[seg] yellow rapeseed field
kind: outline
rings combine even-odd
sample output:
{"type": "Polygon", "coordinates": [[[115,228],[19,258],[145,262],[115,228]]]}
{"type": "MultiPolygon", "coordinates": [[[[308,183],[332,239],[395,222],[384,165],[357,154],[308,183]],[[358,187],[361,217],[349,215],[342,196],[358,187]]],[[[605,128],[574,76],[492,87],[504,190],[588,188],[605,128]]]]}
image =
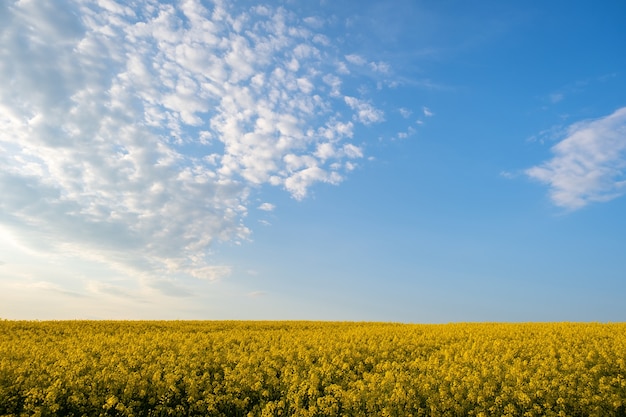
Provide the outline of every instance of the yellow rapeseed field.
{"type": "Polygon", "coordinates": [[[120,321],[72,321],[52,322],[0,321],[0,416],[562,416],[626,416],[626,324],[562,323],[422,325],[383,323],[306,322],[120,321]]]}

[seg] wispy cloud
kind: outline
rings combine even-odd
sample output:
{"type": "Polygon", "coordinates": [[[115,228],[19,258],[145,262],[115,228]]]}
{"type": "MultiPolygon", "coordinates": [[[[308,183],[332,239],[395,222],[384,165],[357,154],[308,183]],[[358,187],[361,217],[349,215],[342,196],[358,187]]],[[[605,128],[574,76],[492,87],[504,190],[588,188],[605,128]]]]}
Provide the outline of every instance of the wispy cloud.
{"type": "MultiPolygon", "coordinates": [[[[263,5],[238,7],[232,3],[194,1],[159,3],[137,0],[130,9],[126,3],[113,1],[63,0],[56,2],[4,2],[0,55],[0,190],[0,222],[23,241],[86,256],[146,281],[148,277],[188,276],[211,280],[230,274],[227,266],[213,266],[207,250],[216,241],[246,241],[251,232],[244,223],[252,194],[266,184],[281,187],[298,200],[306,197],[311,187],[318,183],[339,184],[363,154],[354,134],[355,124],[367,125],[384,121],[384,114],[369,97],[356,98],[342,91],[346,77],[359,76],[336,70],[346,63],[365,65],[369,60],[337,50],[324,34],[314,32],[328,24],[320,16],[301,19],[281,7],[263,5]]],[[[175,285],[168,279],[154,283],[154,288],[170,291],[175,285]]],[[[377,62],[375,70],[388,73],[389,64],[377,62]]]]}
{"type": "Polygon", "coordinates": [[[543,99],[547,102],[553,105],[561,102],[574,96],[582,93],[586,90],[591,89],[611,79],[617,75],[614,73],[608,73],[596,77],[576,80],[576,81],[568,83],[549,93],[543,99]]]}
{"type": "Polygon", "coordinates": [[[564,96],[564,94],[562,93],[553,93],[549,95],[549,99],[552,104],[557,103],[563,100],[564,96]]]}
{"type": "Polygon", "coordinates": [[[352,109],[356,111],[355,119],[364,124],[368,125],[380,122],[384,120],[384,113],[380,110],[376,108],[370,103],[351,96],[346,96],[345,99],[346,104],[352,109]]]}
{"type": "Polygon", "coordinates": [[[128,290],[125,286],[116,285],[95,281],[89,281],[86,286],[88,291],[92,294],[96,296],[104,295],[131,300],[135,302],[146,302],[142,297],[142,296],[139,292],[135,291],[128,290]]]}
{"type": "Polygon", "coordinates": [[[605,117],[595,120],[581,122],[571,125],[567,131],[567,136],[551,148],[554,157],[540,165],[527,169],[526,174],[531,178],[548,185],[551,199],[555,205],[572,210],[578,209],[594,202],[606,202],[622,195],[626,192],[626,106],[605,117]]]}
{"type": "Polygon", "coordinates": [[[379,72],[385,74],[389,73],[391,68],[389,64],[385,62],[370,62],[369,65],[372,70],[376,72],[379,72]]]}
{"type": "Polygon", "coordinates": [[[402,117],[406,119],[407,119],[411,116],[412,112],[410,109],[404,108],[400,108],[399,111],[402,117]]]}
{"type": "Polygon", "coordinates": [[[212,265],[206,266],[200,268],[196,268],[189,271],[189,274],[194,277],[200,279],[212,281],[220,279],[229,276],[232,272],[232,267],[225,265],[212,265]]]}
{"type": "Polygon", "coordinates": [[[406,131],[398,132],[397,134],[397,138],[400,139],[404,139],[408,138],[416,133],[416,129],[412,127],[409,127],[406,131]]]}
{"type": "Polygon", "coordinates": [[[350,54],[345,56],[345,58],[348,62],[352,64],[362,66],[360,65],[365,65],[367,62],[367,60],[361,56],[357,54],[350,54]]]}
{"type": "Polygon", "coordinates": [[[271,212],[272,211],[275,209],[275,205],[270,203],[265,202],[258,206],[258,208],[259,210],[271,212]]]}
{"type": "Polygon", "coordinates": [[[70,290],[65,289],[59,285],[55,283],[46,281],[37,281],[39,282],[23,283],[18,283],[12,284],[16,287],[24,289],[39,290],[56,293],[57,294],[71,297],[80,298],[84,297],[84,295],[78,292],[70,290]]]}

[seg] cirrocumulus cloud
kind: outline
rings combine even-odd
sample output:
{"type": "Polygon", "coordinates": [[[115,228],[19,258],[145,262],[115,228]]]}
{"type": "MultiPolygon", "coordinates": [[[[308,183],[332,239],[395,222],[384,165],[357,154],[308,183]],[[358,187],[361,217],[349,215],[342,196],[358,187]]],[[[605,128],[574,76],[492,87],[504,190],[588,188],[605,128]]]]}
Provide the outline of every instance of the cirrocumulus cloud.
{"type": "MultiPolygon", "coordinates": [[[[333,47],[327,37],[317,31],[327,23],[319,15],[302,19],[281,7],[238,5],[220,1],[133,2],[133,7],[111,0],[60,0],[56,2],[9,1],[0,6],[0,160],[0,224],[20,238],[24,244],[88,256],[138,276],[182,275],[212,280],[231,273],[230,267],[211,265],[208,253],[214,241],[245,241],[251,232],[244,223],[252,193],[267,185],[281,187],[297,199],[303,199],[315,183],[338,184],[363,155],[363,144],[354,141],[355,126],[383,122],[384,116],[371,99],[341,92],[352,61],[333,47]]],[[[532,174],[547,179],[556,170],[549,165],[532,174]]],[[[263,204],[260,210],[271,210],[274,205],[263,204]]]]}

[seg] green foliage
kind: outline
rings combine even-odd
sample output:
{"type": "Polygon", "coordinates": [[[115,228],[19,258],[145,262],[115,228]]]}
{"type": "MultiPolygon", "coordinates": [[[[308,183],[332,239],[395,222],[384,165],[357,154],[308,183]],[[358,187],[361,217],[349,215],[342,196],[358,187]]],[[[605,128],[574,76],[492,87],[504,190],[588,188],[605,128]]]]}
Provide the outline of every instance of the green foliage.
{"type": "Polygon", "coordinates": [[[257,322],[28,322],[0,321],[0,416],[389,416],[626,416],[626,324],[479,324],[409,325],[386,323],[257,322]]]}

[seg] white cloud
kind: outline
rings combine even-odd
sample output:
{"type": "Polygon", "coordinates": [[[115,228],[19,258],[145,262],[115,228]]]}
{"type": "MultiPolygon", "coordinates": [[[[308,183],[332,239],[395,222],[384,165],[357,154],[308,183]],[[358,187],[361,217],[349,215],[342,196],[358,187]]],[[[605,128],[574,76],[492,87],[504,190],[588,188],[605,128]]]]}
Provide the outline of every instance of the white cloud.
{"type": "Polygon", "coordinates": [[[414,135],[416,132],[415,128],[414,128],[411,126],[410,125],[406,131],[402,131],[397,133],[397,138],[400,139],[405,139],[409,137],[414,135]]]}
{"type": "Polygon", "coordinates": [[[46,281],[36,281],[38,282],[22,283],[17,283],[13,285],[18,288],[30,290],[41,290],[58,294],[65,296],[82,298],[84,296],[78,292],[67,290],[55,283],[46,281]]]}
{"type": "Polygon", "coordinates": [[[423,108],[423,112],[424,116],[428,117],[432,117],[434,114],[429,108],[424,106],[423,108]]]}
{"type": "Polygon", "coordinates": [[[311,16],[303,19],[304,22],[308,25],[316,29],[320,29],[324,26],[325,22],[321,17],[315,16],[311,16]]]}
{"type": "Polygon", "coordinates": [[[366,125],[367,125],[384,121],[384,114],[381,110],[377,109],[369,103],[365,101],[349,96],[344,97],[346,103],[351,109],[356,110],[355,119],[366,125]]]}
{"type": "Polygon", "coordinates": [[[408,109],[404,108],[400,108],[399,111],[402,117],[405,118],[405,119],[410,117],[412,113],[412,111],[408,109]]]}
{"type": "Polygon", "coordinates": [[[314,87],[313,83],[308,79],[304,77],[300,78],[299,77],[296,81],[301,91],[305,94],[309,94],[313,91],[314,87]]]}
{"type": "Polygon", "coordinates": [[[337,153],[332,143],[331,143],[325,142],[327,143],[322,143],[318,145],[318,148],[315,154],[320,160],[324,161],[330,158],[336,157],[337,153]]]}
{"type": "Polygon", "coordinates": [[[223,278],[229,276],[232,272],[232,267],[228,266],[220,266],[213,265],[200,268],[196,268],[189,271],[190,275],[194,277],[199,279],[203,279],[212,281],[223,278]]]}
{"type": "Polygon", "coordinates": [[[626,106],[605,117],[595,120],[581,122],[571,125],[567,131],[567,137],[552,147],[553,158],[539,165],[525,171],[529,177],[548,185],[550,197],[555,205],[572,210],[581,208],[592,202],[606,202],[622,195],[626,192],[626,106]]]}
{"type": "Polygon", "coordinates": [[[90,293],[97,296],[102,295],[118,298],[122,298],[135,301],[136,302],[145,302],[142,298],[141,294],[133,291],[129,291],[125,286],[116,285],[97,281],[89,281],[86,287],[90,293]]]}
{"type": "Polygon", "coordinates": [[[564,94],[562,93],[553,93],[549,95],[549,99],[551,103],[557,103],[563,100],[564,96],[564,94]]]}
{"type": "Polygon", "coordinates": [[[330,95],[333,97],[337,97],[341,95],[340,90],[341,84],[342,82],[340,78],[332,74],[328,74],[323,77],[324,84],[325,83],[331,87],[331,90],[330,95]]]}
{"type": "Polygon", "coordinates": [[[381,61],[382,62],[370,62],[369,66],[373,71],[378,72],[385,74],[389,73],[391,68],[389,64],[381,61]]]}
{"type": "MultiPolygon", "coordinates": [[[[301,200],[316,183],[338,184],[355,165],[350,160],[363,157],[362,148],[352,143],[355,120],[367,125],[383,121],[383,113],[367,98],[344,97],[341,89],[348,73],[335,71],[343,60],[363,66],[367,61],[362,56],[341,54],[324,34],[311,32],[326,24],[319,18],[300,20],[294,13],[267,5],[237,7],[234,3],[189,1],[160,3],[146,0],[127,3],[110,0],[61,0],[54,2],[4,2],[0,30],[0,178],[0,223],[24,246],[91,259],[159,291],[187,294],[174,277],[193,277],[210,280],[229,275],[229,266],[213,266],[209,249],[215,242],[242,242],[252,233],[244,223],[250,196],[266,184],[281,187],[301,200]]],[[[115,287],[91,286],[96,293],[115,293],[115,287]]]]}
{"type": "Polygon", "coordinates": [[[336,66],[337,64],[336,72],[340,74],[345,75],[350,74],[350,71],[347,66],[345,62],[339,61],[341,62],[337,62],[336,66]]]}
{"type": "Polygon", "coordinates": [[[359,158],[363,157],[363,153],[362,149],[352,144],[347,144],[343,146],[343,151],[346,156],[353,159],[355,158],[359,158]]]}
{"type": "Polygon", "coordinates": [[[274,211],[275,207],[275,205],[270,203],[265,202],[258,206],[258,209],[263,211],[267,211],[269,212],[274,211]]]}
{"type": "Polygon", "coordinates": [[[296,199],[300,200],[306,197],[311,184],[318,182],[323,182],[333,184],[337,184],[342,181],[341,175],[334,171],[329,172],[317,166],[310,166],[296,172],[285,181],[285,187],[296,199]]]}
{"type": "Polygon", "coordinates": [[[330,46],[331,44],[331,40],[325,35],[319,34],[317,34],[313,36],[312,41],[315,43],[325,46],[330,46]]]}
{"type": "Polygon", "coordinates": [[[99,6],[106,10],[115,14],[131,16],[134,16],[134,12],[129,7],[124,7],[112,0],[98,0],[97,2],[99,6]]]}
{"type": "Polygon", "coordinates": [[[360,65],[364,65],[368,62],[362,56],[355,54],[350,54],[345,56],[345,58],[348,62],[352,64],[362,66],[360,65]]]}

